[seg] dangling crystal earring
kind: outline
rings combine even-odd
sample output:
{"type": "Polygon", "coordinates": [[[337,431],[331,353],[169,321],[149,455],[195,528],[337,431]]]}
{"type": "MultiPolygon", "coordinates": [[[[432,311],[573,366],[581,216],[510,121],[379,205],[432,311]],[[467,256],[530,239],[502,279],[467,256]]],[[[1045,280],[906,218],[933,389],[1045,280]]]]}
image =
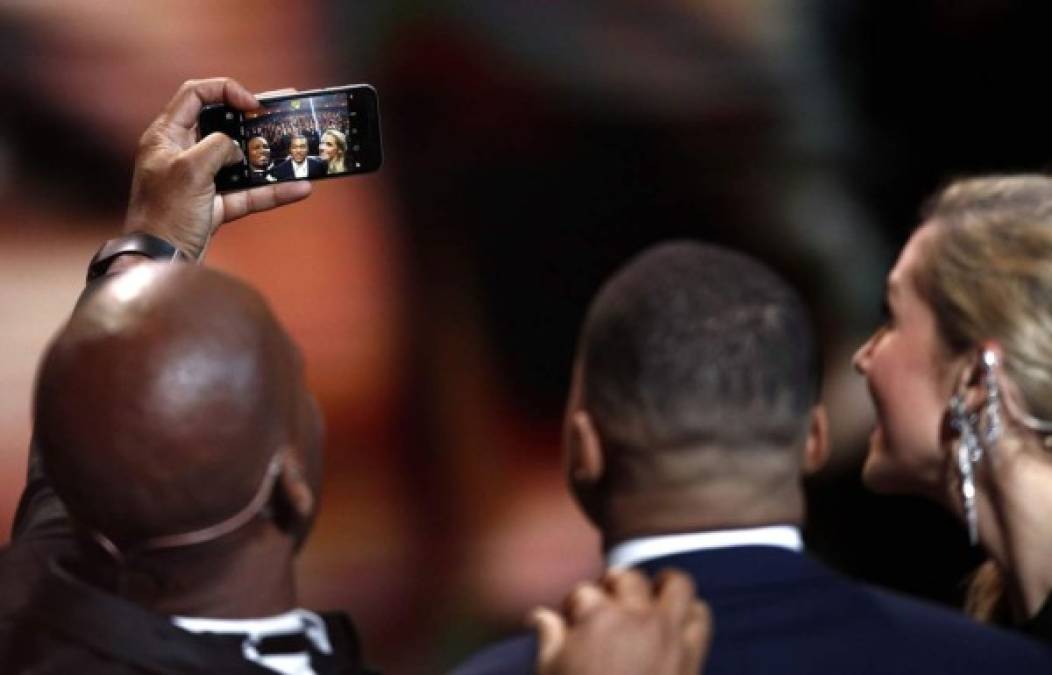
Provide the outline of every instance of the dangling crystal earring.
{"type": "Polygon", "coordinates": [[[958,441],[956,449],[956,460],[959,476],[963,510],[970,543],[974,546],[978,543],[978,518],[974,467],[982,458],[982,449],[971,418],[966,410],[963,397],[959,394],[953,394],[949,404],[951,425],[958,434],[958,441]]]}
{"type": "Polygon", "coordinates": [[[1001,395],[996,372],[998,361],[996,353],[988,349],[984,349],[981,358],[986,398],[984,409],[985,426],[983,437],[985,448],[988,453],[1000,438],[1003,428],[1001,405],[1001,395]]]}

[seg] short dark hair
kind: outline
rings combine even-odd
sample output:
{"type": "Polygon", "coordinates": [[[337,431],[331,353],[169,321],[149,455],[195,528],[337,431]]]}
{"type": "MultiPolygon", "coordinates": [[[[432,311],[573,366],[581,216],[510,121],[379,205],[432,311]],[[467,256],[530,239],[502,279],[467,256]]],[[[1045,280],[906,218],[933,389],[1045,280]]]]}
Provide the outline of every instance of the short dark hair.
{"type": "Polygon", "coordinates": [[[590,307],[580,339],[584,402],[604,442],[630,449],[668,449],[705,444],[733,447],[786,445],[802,438],[808,426],[808,411],[818,395],[818,354],[808,314],[798,294],[772,271],[754,259],[728,249],[691,242],[670,242],[648,249],[630,261],[605,284],[590,307]]]}

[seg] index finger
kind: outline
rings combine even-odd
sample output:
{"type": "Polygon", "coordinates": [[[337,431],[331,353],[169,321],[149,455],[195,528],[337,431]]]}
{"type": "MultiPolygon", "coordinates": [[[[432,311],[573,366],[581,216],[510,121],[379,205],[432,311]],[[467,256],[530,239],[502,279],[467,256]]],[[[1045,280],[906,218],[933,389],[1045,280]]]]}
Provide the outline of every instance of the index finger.
{"type": "Polygon", "coordinates": [[[238,82],[230,78],[214,78],[201,80],[189,80],[183,83],[162,114],[169,122],[188,130],[193,127],[203,106],[208,104],[225,103],[237,109],[247,111],[259,107],[259,103],[254,95],[238,82]]]}

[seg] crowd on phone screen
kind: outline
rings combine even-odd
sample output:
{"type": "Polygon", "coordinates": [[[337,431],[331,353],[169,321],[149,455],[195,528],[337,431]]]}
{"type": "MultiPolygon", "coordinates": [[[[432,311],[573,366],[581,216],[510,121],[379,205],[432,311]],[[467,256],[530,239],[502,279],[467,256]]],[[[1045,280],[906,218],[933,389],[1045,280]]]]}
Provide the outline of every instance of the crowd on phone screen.
{"type": "Polygon", "coordinates": [[[268,139],[276,156],[280,157],[287,152],[290,139],[294,134],[304,134],[311,142],[311,149],[315,151],[322,130],[335,129],[347,134],[349,130],[349,123],[346,113],[330,111],[323,111],[313,115],[298,113],[269,116],[263,119],[246,124],[246,135],[250,137],[260,135],[268,139]]]}

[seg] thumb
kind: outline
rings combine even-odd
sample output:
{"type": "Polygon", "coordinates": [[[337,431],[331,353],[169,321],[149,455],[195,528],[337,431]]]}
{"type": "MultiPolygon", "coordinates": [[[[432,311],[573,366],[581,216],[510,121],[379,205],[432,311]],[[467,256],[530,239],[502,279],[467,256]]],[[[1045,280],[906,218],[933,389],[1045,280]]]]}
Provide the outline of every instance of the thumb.
{"type": "Polygon", "coordinates": [[[538,646],[536,666],[536,673],[543,674],[550,669],[555,659],[562,649],[566,639],[567,630],[565,622],[559,614],[550,609],[541,607],[533,610],[528,618],[528,623],[536,629],[538,638],[538,646]]]}
{"type": "Polygon", "coordinates": [[[183,157],[190,166],[208,172],[209,176],[213,176],[223,167],[242,161],[244,157],[238,143],[222,132],[214,132],[183,152],[183,157]]]}

